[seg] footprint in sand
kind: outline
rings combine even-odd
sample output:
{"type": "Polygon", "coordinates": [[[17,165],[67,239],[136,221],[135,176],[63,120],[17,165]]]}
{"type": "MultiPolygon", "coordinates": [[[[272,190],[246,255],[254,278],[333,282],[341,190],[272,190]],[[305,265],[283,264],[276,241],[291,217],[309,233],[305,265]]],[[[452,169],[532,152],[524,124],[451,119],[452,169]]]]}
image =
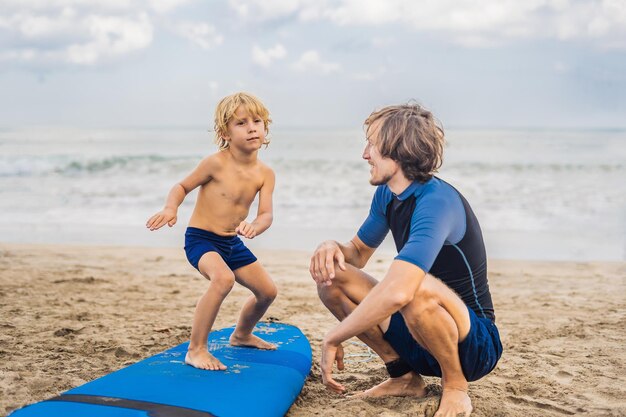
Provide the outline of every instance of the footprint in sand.
{"type": "Polygon", "coordinates": [[[566,384],[572,383],[571,382],[574,376],[570,373],[565,371],[560,371],[555,374],[556,379],[561,383],[566,384]]]}

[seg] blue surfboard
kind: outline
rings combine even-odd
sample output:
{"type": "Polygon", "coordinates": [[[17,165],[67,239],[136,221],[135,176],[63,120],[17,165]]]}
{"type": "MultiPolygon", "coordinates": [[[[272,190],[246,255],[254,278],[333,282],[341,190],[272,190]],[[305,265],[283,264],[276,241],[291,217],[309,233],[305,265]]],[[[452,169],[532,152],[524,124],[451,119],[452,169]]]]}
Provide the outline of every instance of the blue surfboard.
{"type": "Polygon", "coordinates": [[[70,390],[56,397],[15,410],[10,417],[176,417],[283,416],[299,394],[311,367],[312,355],[310,344],[302,332],[296,327],[280,323],[259,323],[253,333],[278,346],[278,350],[272,351],[230,346],[228,340],[234,328],[226,328],[212,332],[209,337],[209,351],[229,368],[225,371],[211,371],[199,370],[184,363],[188,342],[172,348],[127,367],[70,390]]]}

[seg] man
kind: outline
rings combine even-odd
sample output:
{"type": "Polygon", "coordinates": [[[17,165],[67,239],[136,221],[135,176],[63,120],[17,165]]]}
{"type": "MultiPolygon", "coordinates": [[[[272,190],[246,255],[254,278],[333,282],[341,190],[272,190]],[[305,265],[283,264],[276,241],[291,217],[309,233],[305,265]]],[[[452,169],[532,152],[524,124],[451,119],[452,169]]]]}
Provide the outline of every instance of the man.
{"type": "Polygon", "coordinates": [[[417,104],[386,107],[371,114],[365,121],[367,141],[362,157],[371,165],[370,184],[377,186],[369,215],[354,238],[344,245],[331,240],[320,244],[311,258],[310,272],[317,285],[321,301],[341,321],[323,340],[321,366],[323,383],[332,391],[342,393],[346,388],[331,377],[334,361],[343,370],[343,351],[341,343],[356,335],[377,353],[385,363],[391,378],[359,395],[366,396],[392,395],[421,397],[427,394],[422,375],[441,377],[443,392],[437,416],[469,416],[473,408],[468,393],[468,381],[477,380],[492,371],[502,353],[487,277],[486,255],[479,224],[467,201],[452,186],[433,176],[442,163],[444,135],[431,113],[417,104]],[[398,252],[383,280],[379,282],[361,270],[387,234],[391,230],[398,252]]]}

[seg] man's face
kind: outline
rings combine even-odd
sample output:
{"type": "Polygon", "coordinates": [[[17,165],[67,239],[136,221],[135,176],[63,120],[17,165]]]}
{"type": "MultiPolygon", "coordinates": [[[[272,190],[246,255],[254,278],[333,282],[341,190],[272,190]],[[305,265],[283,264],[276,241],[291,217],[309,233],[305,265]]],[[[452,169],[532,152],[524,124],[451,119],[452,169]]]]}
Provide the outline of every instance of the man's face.
{"type": "Polygon", "coordinates": [[[390,158],[381,156],[378,146],[379,132],[382,124],[382,120],[378,119],[369,126],[366,133],[366,145],[362,157],[368,162],[371,167],[370,172],[370,184],[377,186],[388,183],[400,170],[399,165],[390,158]]]}

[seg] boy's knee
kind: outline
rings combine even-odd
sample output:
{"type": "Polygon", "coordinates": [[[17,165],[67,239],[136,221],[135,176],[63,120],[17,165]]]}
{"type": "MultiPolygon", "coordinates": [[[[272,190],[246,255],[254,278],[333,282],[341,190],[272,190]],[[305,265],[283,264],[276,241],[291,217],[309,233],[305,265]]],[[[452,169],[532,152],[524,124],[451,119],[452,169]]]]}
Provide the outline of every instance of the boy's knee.
{"type": "Polygon", "coordinates": [[[235,277],[232,271],[228,270],[224,270],[226,271],[221,271],[214,273],[209,277],[212,283],[212,287],[213,285],[223,293],[227,293],[231,291],[235,283],[235,277]]]}
{"type": "Polygon", "coordinates": [[[265,290],[264,292],[260,294],[259,299],[259,300],[264,302],[269,303],[273,302],[277,296],[278,292],[277,286],[273,285],[272,286],[265,290]]]}

